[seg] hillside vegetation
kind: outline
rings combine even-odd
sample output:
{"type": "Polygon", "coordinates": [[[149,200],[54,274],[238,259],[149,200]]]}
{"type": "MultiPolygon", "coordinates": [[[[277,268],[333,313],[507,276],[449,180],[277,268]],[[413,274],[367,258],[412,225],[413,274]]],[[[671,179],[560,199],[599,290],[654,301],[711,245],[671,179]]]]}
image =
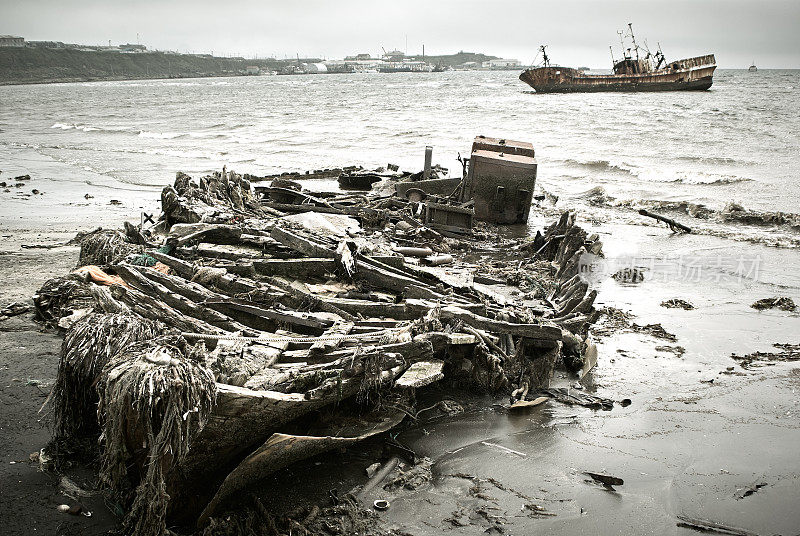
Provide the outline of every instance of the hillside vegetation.
{"type": "Polygon", "coordinates": [[[161,53],[127,54],[117,52],[83,51],[72,49],[54,49],[1,47],[0,52],[0,84],[83,81],[158,78],[178,78],[208,76],[221,76],[238,74],[251,64],[267,70],[279,68],[282,63],[274,60],[251,60],[161,53]]]}
{"type": "MultiPolygon", "coordinates": [[[[462,51],[455,54],[447,55],[426,55],[424,59],[429,64],[455,67],[468,62],[474,62],[480,65],[482,62],[498,58],[497,56],[493,56],[480,53],[463,52],[462,51]]],[[[423,60],[422,55],[418,56],[415,56],[415,59],[423,60]]]]}

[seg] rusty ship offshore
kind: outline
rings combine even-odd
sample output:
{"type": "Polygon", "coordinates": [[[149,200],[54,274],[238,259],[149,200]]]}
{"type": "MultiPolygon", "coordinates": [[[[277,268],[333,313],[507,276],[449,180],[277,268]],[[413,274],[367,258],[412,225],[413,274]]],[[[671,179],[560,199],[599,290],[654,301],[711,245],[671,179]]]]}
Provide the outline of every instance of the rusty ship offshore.
{"type": "Polygon", "coordinates": [[[640,55],[640,48],[636,43],[630,23],[628,35],[632,42],[632,47],[626,49],[623,40],[622,32],[618,32],[623,46],[623,57],[617,62],[611,49],[613,74],[587,74],[578,69],[551,65],[545,45],[539,47],[543,57],[542,66],[526,69],[519,78],[540,93],[568,92],[647,91],[705,90],[711,87],[713,74],[716,67],[715,56],[711,54],[667,62],[660,48],[654,53],[649,52],[646,43],[643,48],[644,54],[640,55]]]}

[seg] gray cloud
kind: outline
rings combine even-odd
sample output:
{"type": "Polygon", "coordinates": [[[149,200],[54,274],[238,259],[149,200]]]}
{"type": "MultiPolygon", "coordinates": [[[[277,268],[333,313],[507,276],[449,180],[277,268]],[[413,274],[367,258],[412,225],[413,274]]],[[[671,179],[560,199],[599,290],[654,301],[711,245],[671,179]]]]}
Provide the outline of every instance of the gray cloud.
{"type": "Polygon", "coordinates": [[[532,61],[539,43],[548,43],[553,60],[565,65],[607,66],[610,60],[608,45],[618,44],[616,31],[632,21],[641,43],[646,37],[652,48],[659,41],[669,59],[714,52],[721,67],[743,67],[753,60],[761,67],[800,67],[800,38],[796,29],[800,19],[800,2],[780,0],[747,1],[741,0],[536,1],[414,0],[389,2],[300,0],[279,2],[248,0],[215,1],[199,0],[110,2],[93,0],[0,0],[0,33],[20,34],[28,39],[49,40],[94,44],[134,42],[138,33],[143,44],[153,48],[221,54],[338,57],[358,52],[380,53],[381,47],[404,50],[408,42],[408,53],[420,53],[423,43],[430,54],[475,51],[532,61]]]}

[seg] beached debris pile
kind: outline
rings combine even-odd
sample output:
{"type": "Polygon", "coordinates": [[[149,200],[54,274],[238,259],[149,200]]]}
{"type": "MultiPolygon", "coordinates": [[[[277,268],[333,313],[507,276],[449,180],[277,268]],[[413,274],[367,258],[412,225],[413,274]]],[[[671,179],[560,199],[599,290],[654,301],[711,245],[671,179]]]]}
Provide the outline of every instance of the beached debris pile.
{"type": "Polygon", "coordinates": [[[388,193],[392,185],[362,195],[309,192],[283,181],[258,191],[242,176],[223,170],[196,182],[182,172],[162,193],[163,215],[149,231],[127,223],[122,231],[101,230],[81,236],[81,265],[72,273],[46,282],[34,299],[39,318],[67,329],[53,400],[56,418],[54,443],[100,439],[102,480],[127,512],[123,525],[132,534],[163,534],[167,525],[202,526],[222,511],[229,497],[287,465],[334,448],[351,445],[397,426],[413,410],[416,390],[439,381],[511,396],[512,403],[559,394],[547,390],[556,365],[584,375],[596,362],[596,350],[586,332],[598,314],[592,306],[596,295],[580,272],[585,254],[602,255],[599,237],[585,233],[570,211],[533,239],[499,240],[486,224],[471,231],[436,231],[419,220],[418,202],[388,193]]]}

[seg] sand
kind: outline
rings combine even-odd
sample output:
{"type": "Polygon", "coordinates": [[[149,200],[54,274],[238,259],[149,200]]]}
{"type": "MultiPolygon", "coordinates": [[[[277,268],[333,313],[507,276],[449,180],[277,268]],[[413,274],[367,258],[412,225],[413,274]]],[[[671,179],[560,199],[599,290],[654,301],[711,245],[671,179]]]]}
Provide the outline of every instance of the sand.
{"type": "MultiPolygon", "coordinates": [[[[795,342],[797,314],[780,311],[756,312],[749,308],[758,289],[720,297],[713,293],[701,296],[692,311],[659,308],[663,299],[689,296],[678,286],[621,287],[610,281],[600,291],[605,304],[632,306],[638,325],[659,322],[678,339],[674,344],[642,333],[619,333],[600,339],[599,365],[584,383],[585,390],[616,399],[630,398],[633,404],[607,412],[564,406],[552,401],[521,415],[509,414],[494,401],[451,393],[469,411],[453,417],[431,415],[400,434],[399,439],[431,459],[432,481],[415,490],[384,492],[393,505],[379,516],[387,525],[415,534],[438,534],[449,529],[458,534],[481,534],[490,529],[516,535],[536,531],[551,534],[684,534],[692,531],[678,526],[678,515],[700,518],[762,534],[796,534],[800,523],[800,459],[794,447],[800,442],[800,362],[779,363],[744,371],[729,355],[757,333],[763,347],[775,342],[795,342]],[[612,491],[592,481],[584,471],[611,474],[626,482],[612,491]],[[676,344],[687,348],[683,357],[655,347],[676,344]],[[746,490],[766,482],[750,495],[746,490]]],[[[57,478],[43,472],[28,458],[49,440],[50,412],[38,413],[55,378],[61,337],[33,322],[29,313],[0,322],[0,524],[5,534],[104,533],[116,520],[99,497],[83,499],[93,517],[74,516],[56,511],[57,504],[73,502],[60,494],[57,478]]],[[[22,245],[65,243],[78,230],[117,223],[138,209],[130,206],[108,211],[103,200],[61,218],[54,207],[52,220],[40,224],[28,217],[2,223],[0,304],[28,299],[47,278],[66,273],[77,262],[78,248],[24,249],[22,245]]],[[[257,494],[278,510],[306,502],[325,502],[329,489],[344,491],[366,480],[363,470],[374,462],[379,450],[374,446],[323,456],[274,475],[257,494]]],[[[66,472],[78,485],[92,487],[92,469],[76,467],[66,472]]],[[[603,238],[613,251],[613,236],[603,238]]]]}

